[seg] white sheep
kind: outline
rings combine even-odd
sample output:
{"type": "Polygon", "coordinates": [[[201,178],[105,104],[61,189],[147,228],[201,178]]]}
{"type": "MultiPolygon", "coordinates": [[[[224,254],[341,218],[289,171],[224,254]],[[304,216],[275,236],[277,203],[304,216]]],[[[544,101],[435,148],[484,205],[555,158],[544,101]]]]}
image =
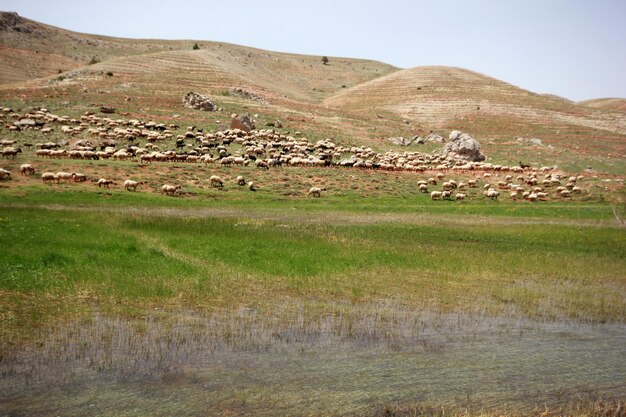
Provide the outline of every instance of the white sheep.
{"type": "Polygon", "coordinates": [[[2,168],[0,168],[0,180],[11,179],[10,171],[6,170],[2,168]]]}
{"type": "Polygon", "coordinates": [[[35,172],[34,166],[33,168],[31,164],[22,164],[20,167],[20,171],[21,175],[26,175],[24,176],[33,175],[35,172]]]}
{"type": "Polygon", "coordinates": [[[128,191],[136,191],[137,186],[139,185],[143,185],[143,182],[139,181],[140,182],[132,180],[128,179],[130,180],[126,180],[123,185],[123,189],[127,190],[128,191]]]}
{"type": "Polygon", "coordinates": [[[63,180],[66,182],[67,182],[73,179],[75,175],[75,173],[61,172],[59,172],[55,175],[57,176],[59,180],[63,180]]]}
{"type": "Polygon", "coordinates": [[[466,195],[462,193],[457,193],[455,196],[455,200],[464,200],[466,197],[466,195]]]}
{"type": "Polygon", "coordinates": [[[111,180],[100,178],[97,183],[99,188],[103,187],[110,188],[110,185],[115,183],[111,180]]]}
{"type": "Polygon", "coordinates": [[[430,195],[432,200],[437,200],[441,199],[442,195],[442,192],[440,191],[432,191],[430,195]]]}
{"type": "Polygon", "coordinates": [[[221,178],[219,176],[213,175],[209,178],[209,180],[212,186],[217,187],[223,187],[223,183],[221,178]]]}
{"type": "Polygon", "coordinates": [[[47,183],[55,181],[55,182],[59,183],[59,179],[57,175],[53,173],[47,172],[46,173],[42,173],[41,178],[43,183],[47,183]]]}
{"type": "Polygon", "coordinates": [[[176,194],[176,191],[182,188],[180,185],[176,185],[176,186],[166,184],[164,185],[163,185],[161,189],[161,193],[164,193],[171,196],[176,194]]]}
{"type": "Polygon", "coordinates": [[[241,186],[247,185],[246,184],[246,182],[243,176],[239,175],[236,179],[236,183],[241,186]]]}
{"type": "Polygon", "coordinates": [[[499,195],[500,195],[500,192],[495,189],[491,188],[492,189],[487,190],[487,197],[493,200],[497,200],[499,195]]]}
{"type": "Polygon", "coordinates": [[[419,188],[419,191],[423,193],[427,193],[428,191],[428,186],[425,184],[420,184],[418,188],[419,188]]]}
{"type": "Polygon", "coordinates": [[[255,191],[257,190],[254,184],[255,183],[251,181],[247,183],[247,186],[250,191],[255,191]]]}
{"type": "Polygon", "coordinates": [[[326,189],[318,187],[311,187],[308,193],[309,196],[317,197],[317,198],[321,197],[321,192],[326,189]]]}
{"type": "Polygon", "coordinates": [[[87,181],[87,177],[83,174],[78,173],[74,173],[73,176],[74,183],[75,182],[83,182],[87,181]]]}

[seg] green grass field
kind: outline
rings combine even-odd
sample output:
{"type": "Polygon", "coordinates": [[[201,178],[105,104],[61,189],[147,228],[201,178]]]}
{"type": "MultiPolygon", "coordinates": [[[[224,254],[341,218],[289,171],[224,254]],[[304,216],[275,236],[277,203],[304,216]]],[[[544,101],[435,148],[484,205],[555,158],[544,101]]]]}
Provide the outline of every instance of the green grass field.
{"type": "Polygon", "coordinates": [[[14,339],[47,320],[98,311],[134,315],[157,306],[167,308],[187,307],[206,311],[241,305],[265,308],[292,300],[313,300],[321,304],[344,299],[354,302],[394,299],[406,304],[450,311],[501,313],[556,319],[573,319],[597,322],[624,321],[626,308],[626,242],[624,229],[616,227],[609,205],[597,203],[565,205],[515,206],[508,204],[396,204],[397,213],[386,212],[392,201],[371,199],[368,204],[353,205],[349,199],[312,199],[290,202],[289,206],[268,196],[247,204],[237,200],[215,204],[201,200],[167,198],[155,194],[113,192],[113,197],[103,200],[97,192],[46,192],[36,189],[19,198],[9,192],[1,195],[0,221],[0,288],[4,300],[1,309],[4,336],[14,339]]]}

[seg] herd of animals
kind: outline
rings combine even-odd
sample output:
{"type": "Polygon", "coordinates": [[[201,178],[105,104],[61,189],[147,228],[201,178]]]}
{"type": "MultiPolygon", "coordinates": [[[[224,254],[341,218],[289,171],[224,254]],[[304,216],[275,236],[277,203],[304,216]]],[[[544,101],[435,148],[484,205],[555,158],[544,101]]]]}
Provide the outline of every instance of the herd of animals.
{"type": "MultiPolygon", "coordinates": [[[[5,159],[15,159],[22,151],[22,147],[35,149],[33,156],[40,161],[37,165],[45,166],[45,159],[102,160],[133,161],[141,165],[158,163],[218,164],[222,166],[254,166],[259,169],[269,170],[285,166],[343,168],[432,173],[431,177],[416,182],[419,192],[429,193],[432,200],[452,199],[463,200],[468,197],[467,188],[478,188],[477,179],[482,179],[483,196],[496,201],[502,192],[508,192],[510,198],[527,200],[532,202],[546,200],[551,197],[568,198],[583,192],[580,184],[584,177],[577,175],[567,176],[550,167],[531,168],[527,165],[505,166],[482,162],[470,162],[456,155],[429,154],[411,151],[378,153],[365,146],[341,146],[328,139],[311,143],[297,131],[293,138],[270,129],[247,131],[237,129],[208,133],[191,125],[181,133],[178,125],[101,117],[89,112],[77,119],[56,115],[43,108],[35,108],[21,114],[5,106],[0,113],[0,121],[17,139],[22,131],[37,130],[43,138],[58,129],[64,138],[56,142],[31,143],[15,139],[0,139],[0,154],[5,159]],[[446,179],[455,174],[473,177],[465,180],[446,179]],[[429,190],[439,184],[441,190],[429,190]],[[170,149],[162,149],[173,143],[170,149]]],[[[40,179],[46,184],[88,181],[87,175],[76,172],[41,172],[40,179]]],[[[119,179],[124,190],[135,191],[144,183],[131,179],[119,179]]],[[[163,184],[160,192],[174,197],[182,188],[180,184],[163,184]]],[[[32,162],[20,165],[20,175],[31,176],[38,173],[32,162]]],[[[240,175],[233,182],[254,192],[257,188],[255,184],[240,175]]],[[[98,187],[108,188],[119,182],[109,178],[93,178],[98,187]]],[[[224,181],[219,176],[213,175],[208,179],[212,187],[224,187],[224,181]]],[[[313,186],[308,191],[308,196],[321,197],[325,187],[313,186]]],[[[11,180],[11,172],[0,167],[0,180],[11,180]]]]}

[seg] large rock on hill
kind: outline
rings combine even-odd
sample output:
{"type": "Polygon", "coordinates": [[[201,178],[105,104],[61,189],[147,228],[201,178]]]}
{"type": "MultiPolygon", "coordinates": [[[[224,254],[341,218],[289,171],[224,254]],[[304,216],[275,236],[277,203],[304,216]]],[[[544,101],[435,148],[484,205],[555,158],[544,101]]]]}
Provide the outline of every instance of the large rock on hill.
{"type": "Polygon", "coordinates": [[[182,101],[185,106],[191,108],[198,109],[206,111],[216,111],[217,107],[215,103],[207,96],[197,93],[193,92],[189,92],[184,96],[182,101]]]}
{"type": "Polygon", "coordinates": [[[485,161],[485,156],[480,151],[480,144],[468,134],[455,130],[450,133],[449,140],[444,149],[444,153],[469,161],[485,161]]]}
{"type": "Polygon", "coordinates": [[[242,115],[233,115],[231,122],[231,126],[230,124],[231,129],[239,129],[248,132],[255,129],[255,125],[253,121],[246,113],[242,115]]]}

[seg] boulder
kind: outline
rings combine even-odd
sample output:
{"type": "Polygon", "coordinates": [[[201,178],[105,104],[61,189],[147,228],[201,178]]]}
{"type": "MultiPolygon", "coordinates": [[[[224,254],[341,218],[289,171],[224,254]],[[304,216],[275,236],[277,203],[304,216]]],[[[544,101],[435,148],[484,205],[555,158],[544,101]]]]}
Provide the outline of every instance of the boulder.
{"type": "Polygon", "coordinates": [[[408,146],[412,144],[413,140],[414,139],[409,138],[399,137],[394,137],[386,139],[390,142],[395,145],[402,146],[408,146]]]}
{"type": "Polygon", "coordinates": [[[185,106],[190,108],[202,110],[207,111],[216,111],[217,107],[215,103],[207,96],[197,93],[193,92],[189,92],[184,96],[182,101],[185,106]]]}
{"type": "Polygon", "coordinates": [[[230,128],[233,129],[239,129],[248,132],[255,129],[255,125],[251,118],[247,114],[239,115],[234,114],[232,118],[230,128]]]}
{"type": "Polygon", "coordinates": [[[470,161],[485,161],[485,156],[480,151],[480,144],[468,134],[455,130],[450,133],[449,140],[444,149],[444,153],[449,155],[458,157],[458,158],[470,161]]]}
{"type": "Polygon", "coordinates": [[[445,139],[441,136],[435,133],[432,132],[424,139],[429,142],[433,142],[444,143],[445,141],[445,139]]]}
{"type": "Polygon", "coordinates": [[[23,128],[41,126],[45,123],[34,120],[29,118],[23,118],[13,123],[14,125],[20,127],[18,128],[23,128]]]}
{"type": "Polygon", "coordinates": [[[115,108],[111,106],[104,105],[100,107],[100,112],[110,114],[115,113],[116,109],[115,108]]]}
{"type": "Polygon", "coordinates": [[[263,104],[267,104],[267,103],[264,99],[264,98],[252,92],[247,90],[240,87],[233,87],[229,89],[229,94],[243,98],[253,100],[263,104]]]}

